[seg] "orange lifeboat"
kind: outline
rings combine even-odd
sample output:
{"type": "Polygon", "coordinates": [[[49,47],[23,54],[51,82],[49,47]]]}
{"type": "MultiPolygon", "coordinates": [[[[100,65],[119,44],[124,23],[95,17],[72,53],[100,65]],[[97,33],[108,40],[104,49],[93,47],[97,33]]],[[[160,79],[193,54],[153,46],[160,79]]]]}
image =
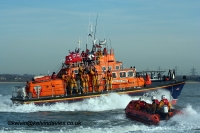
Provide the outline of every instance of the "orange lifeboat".
{"type": "MultiPolygon", "coordinates": [[[[110,51],[107,46],[106,40],[101,41],[95,38],[95,34],[91,31],[88,36],[88,38],[91,38],[92,47],[93,48],[89,50],[86,43],[86,49],[80,53],[80,47],[76,49],[65,56],[65,60],[58,71],[52,74],[52,79],[50,75],[44,76],[40,76],[34,77],[31,81],[27,81],[26,86],[22,87],[17,86],[13,88],[12,93],[12,97],[11,99],[14,104],[28,104],[32,103],[37,104],[53,103],[58,102],[70,102],[79,101],[90,98],[94,98],[111,93],[126,94],[132,96],[145,96],[149,97],[153,94],[157,94],[162,95],[162,93],[167,91],[168,93],[172,94],[173,99],[176,103],[180,94],[185,83],[185,80],[181,81],[175,80],[172,75],[175,74],[175,70],[169,71],[170,77],[169,81],[162,80],[162,74],[159,70],[159,78],[160,84],[154,83],[146,71],[141,72],[137,72],[135,67],[126,68],[122,61],[116,61],[114,50],[111,46],[110,51]]],[[[128,61],[133,59],[127,58],[128,61]]],[[[80,40],[79,42],[79,47],[80,45],[80,40]]],[[[152,73],[154,71],[149,71],[152,73]]]]}
{"type": "MultiPolygon", "coordinates": [[[[176,114],[181,114],[183,113],[179,110],[173,109],[172,108],[170,112],[167,111],[166,113],[163,109],[163,111],[155,112],[157,113],[147,112],[147,111],[143,109],[138,110],[137,111],[136,106],[138,102],[138,100],[132,100],[132,102],[131,100],[125,109],[125,112],[127,117],[140,122],[151,125],[158,125],[161,120],[167,120],[172,117],[176,114]]],[[[151,106],[151,104],[148,105],[151,106]]],[[[147,104],[146,102],[145,104],[147,104]]]]}

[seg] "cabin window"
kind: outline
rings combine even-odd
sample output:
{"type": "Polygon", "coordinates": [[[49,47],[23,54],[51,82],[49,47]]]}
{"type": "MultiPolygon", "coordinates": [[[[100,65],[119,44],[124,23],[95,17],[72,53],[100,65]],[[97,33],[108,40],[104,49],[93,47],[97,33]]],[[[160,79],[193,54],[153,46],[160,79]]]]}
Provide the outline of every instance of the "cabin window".
{"type": "Polygon", "coordinates": [[[106,67],[103,66],[102,69],[102,71],[106,71],[106,67]]]}
{"type": "Polygon", "coordinates": [[[112,78],[116,78],[117,77],[116,73],[112,73],[112,78]]]}
{"type": "Polygon", "coordinates": [[[74,71],[75,74],[78,74],[78,70],[76,68],[74,71]]]}
{"type": "Polygon", "coordinates": [[[120,68],[121,69],[123,69],[123,65],[121,63],[120,68]]]}
{"type": "Polygon", "coordinates": [[[112,66],[108,66],[108,69],[111,70],[112,70],[112,66]]]}
{"type": "Polygon", "coordinates": [[[117,71],[118,70],[121,68],[118,66],[115,67],[117,71]]]}
{"type": "Polygon", "coordinates": [[[133,77],[134,76],[134,72],[132,71],[128,71],[128,77],[133,77]]]}
{"type": "Polygon", "coordinates": [[[126,77],[126,72],[120,72],[120,76],[121,78],[126,77]]]}

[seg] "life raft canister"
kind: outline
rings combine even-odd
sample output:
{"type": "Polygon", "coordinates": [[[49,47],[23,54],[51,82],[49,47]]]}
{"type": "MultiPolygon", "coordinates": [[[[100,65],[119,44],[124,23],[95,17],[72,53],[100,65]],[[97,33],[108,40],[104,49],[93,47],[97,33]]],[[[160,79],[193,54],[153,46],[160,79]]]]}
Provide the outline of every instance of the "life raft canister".
{"type": "Polygon", "coordinates": [[[168,113],[168,106],[166,105],[163,106],[163,111],[164,113],[168,113]]]}

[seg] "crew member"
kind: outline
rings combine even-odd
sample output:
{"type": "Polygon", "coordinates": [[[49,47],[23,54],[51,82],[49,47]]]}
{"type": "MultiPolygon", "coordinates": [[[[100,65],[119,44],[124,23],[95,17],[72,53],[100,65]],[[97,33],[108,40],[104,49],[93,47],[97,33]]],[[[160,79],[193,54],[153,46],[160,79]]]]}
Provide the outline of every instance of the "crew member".
{"type": "Polygon", "coordinates": [[[78,71],[78,75],[81,76],[82,76],[83,72],[83,68],[80,64],[78,71]]]}
{"type": "Polygon", "coordinates": [[[171,105],[167,99],[165,95],[162,95],[161,99],[162,99],[159,104],[158,110],[159,108],[159,110],[165,105],[169,106],[168,107],[168,111],[169,110],[171,109],[171,105]]]}
{"type": "Polygon", "coordinates": [[[145,102],[144,109],[144,111],[151,112],[151,105],[145,102]]]}
{"type": "Polygon", "coordinates": [[[108,92],[108,87],[111,91],[112,87],[112,74],[110,70],[108,69],[107,73],[106,74],[106,89],[108,92]]]}
{"type": "Polygon", "coordinates": [[[79,93],[80,95],[81,93],[81,78],[79,77],[81,77],[78,73],[76,76],[77,89],[79,93]]]}
{"type": "Polygon", "coordinates": [[[29,95],[29,92],[30,82],[28,81],[27,80],[25,90],[27,95],[29,95]]]}
{"type": "Polygon", "coordinates": [[[155,114],[159,106],[159,102],[154,95],[153,97],[152,95],[152,109],[151,110],[153,114],[155,114]]]}
{"type": "Polygon", "coordinates": [[[81,54],[83,62],[85,62],[86,58],[86,54],[83,50],[81,54]]]}
{"type": "Polygon", "coordinates": [[[103,50],[103,55],[107,55],[108,53],[107,54],[107,49],[105,47],[103,50]]]}
{"type": "Polygon", "coordinates": [[[138,110],[140,110],[140,101],[139,99],[136,105],[135,104],[135,109],[138,110]]]}
{"type": "Polygon", "coordinates": [[[75,75],[73,70],[72,73],[71,73],[69,82],[70,86],[70,96],[72,94],[73,88],[75,88],[77,93],[78,93],[77,84],[75,79],[75,75]]]}
{"type": "Polygon", "coordinates": [[[51,79],[56,79],[57,77],[55,72],[53,72],[51,76],[51,79]]]}
{"type": "Polygon", "coordinates": [[[168,75],[165,79],[167,81],[170,79],[168,75]]]}
{"type": "Polygon", "coordinates": [[[134,77],[136,77],[136,70],[135,66],[133,67],[134,77]]]}
{"type": "Polygon", "coordinates": [[[100,49],[96,52],[97,60],[99,60],[102,55],[102,51],[100,49]]]}
{"type": "Polygon", "coordinates": [[[88,93],[88,88],[89,76],[86,72],[85,70],[83,74],[81,77],[82,86],[83,90],[82,89],[83,93],[88,93]]]}
{"type": "Polygon", "coordinates": [[[144,99],[140,97],[135,107],[136,110],[144,110],[145,108],[145,103],[144,99]]]}
{"type": "MultiPolygon", "coordinates": [[[[66,91],[68,91],[69,81],[70,76],[69,75],[67,71],[62,75],[62,79],[63,79],[65,83],[66,91]]],[[[67,93],[66,92],[66,94],[67,94],[67,93]]]]}
{"type": "Polygon", "coordinates": [[[69,66],[67,66],[66,70],[68,74],[69,75],[70,75],[71,65],[71,63],[69,63],[69,66]]]}
{"type": "Polygon", "coordinates": [[[93,86],[92,90],[93,88],[93,92],[98,91],[99,91],[98,84],[98,72],[94,66],[94,69],[91,69],[90,74],[91,72],[92,78],[92,88],[93,86]]]}

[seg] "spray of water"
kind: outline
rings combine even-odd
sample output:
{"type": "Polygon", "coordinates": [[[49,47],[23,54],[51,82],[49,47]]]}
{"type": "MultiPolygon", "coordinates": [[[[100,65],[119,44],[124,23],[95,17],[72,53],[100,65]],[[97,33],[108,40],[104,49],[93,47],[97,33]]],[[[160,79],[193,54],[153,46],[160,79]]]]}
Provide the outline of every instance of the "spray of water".
{"type": "Polygon", "coordinates": [[[29,113],[29,112],[48,111],[53,111],[57,112],[62,111],[101,111],[119,109],[124,109],[126,106],[131,100],[137,99],[139,98],[133,98],[129,96],[125,95],[121,95],[114,93],[112,93],[107,96],[102,96],[98,98],[87,99],[83,101],[79,102],[71,103],[58,103],[47,106],[43,105],[44,106],[37,106],[33,104],[24,105],[20,105],[16,106],[17,105],[12,105],[12,102],[8,99],[8,96],[6,96],[2,97],[2,101],[0,103],[0,111],[5,112],[25,112],[29,113]]]}
{"type": "MultiPolygon", "coordinates": [[[[54,112],[67,111],[92,111],[96,112],[108,110],[123,109],[125,108],[128,103],[132,100],[136,100],[139,98],[137,97],[134,98],[126,95],[121,95],[114,93],[113,93],[106,96],[102,96],[98,98],[88,99],[81,102],[73,103],[58,103],[48,106],[37,106],[33,104],[25,105],[21,105],[17,106],[13,105],[9,98],[12,96],[4,96],[0,95],[1,100],[0,103],[0,112],[18,112],[27,113],[31,112],[48,111],[54,112]]],[[[158,133],[163,132],[182,132],[197,131],[200,127],[198,123],[200,123],[200,108],[194,108],[189,104],[184,108],[180,110],[185,114],[181,115],[176,115],[169,120],[167,121],[161,121],[159,125],[157,126],[151,126],[145,125],[141,123],[131,122],[127,123],[127,125],[122,127],[123,126],[118,125],[111,127],[104,127],[100,128],[90,127],[82,127],[74,129],[68,129],[62,128],[58,131],[55,132],[67,132],[65,131],[74,132],[80,132],[78,131],[85,132],[125,132],[123,131],[130,132],[150,132],[150,133],[154,132],[158,133]]],[[[119,120],[126,119],[120,115],[119,116],[115,116],[116,118],[114,119],[121,119],[119,120]]]]}

